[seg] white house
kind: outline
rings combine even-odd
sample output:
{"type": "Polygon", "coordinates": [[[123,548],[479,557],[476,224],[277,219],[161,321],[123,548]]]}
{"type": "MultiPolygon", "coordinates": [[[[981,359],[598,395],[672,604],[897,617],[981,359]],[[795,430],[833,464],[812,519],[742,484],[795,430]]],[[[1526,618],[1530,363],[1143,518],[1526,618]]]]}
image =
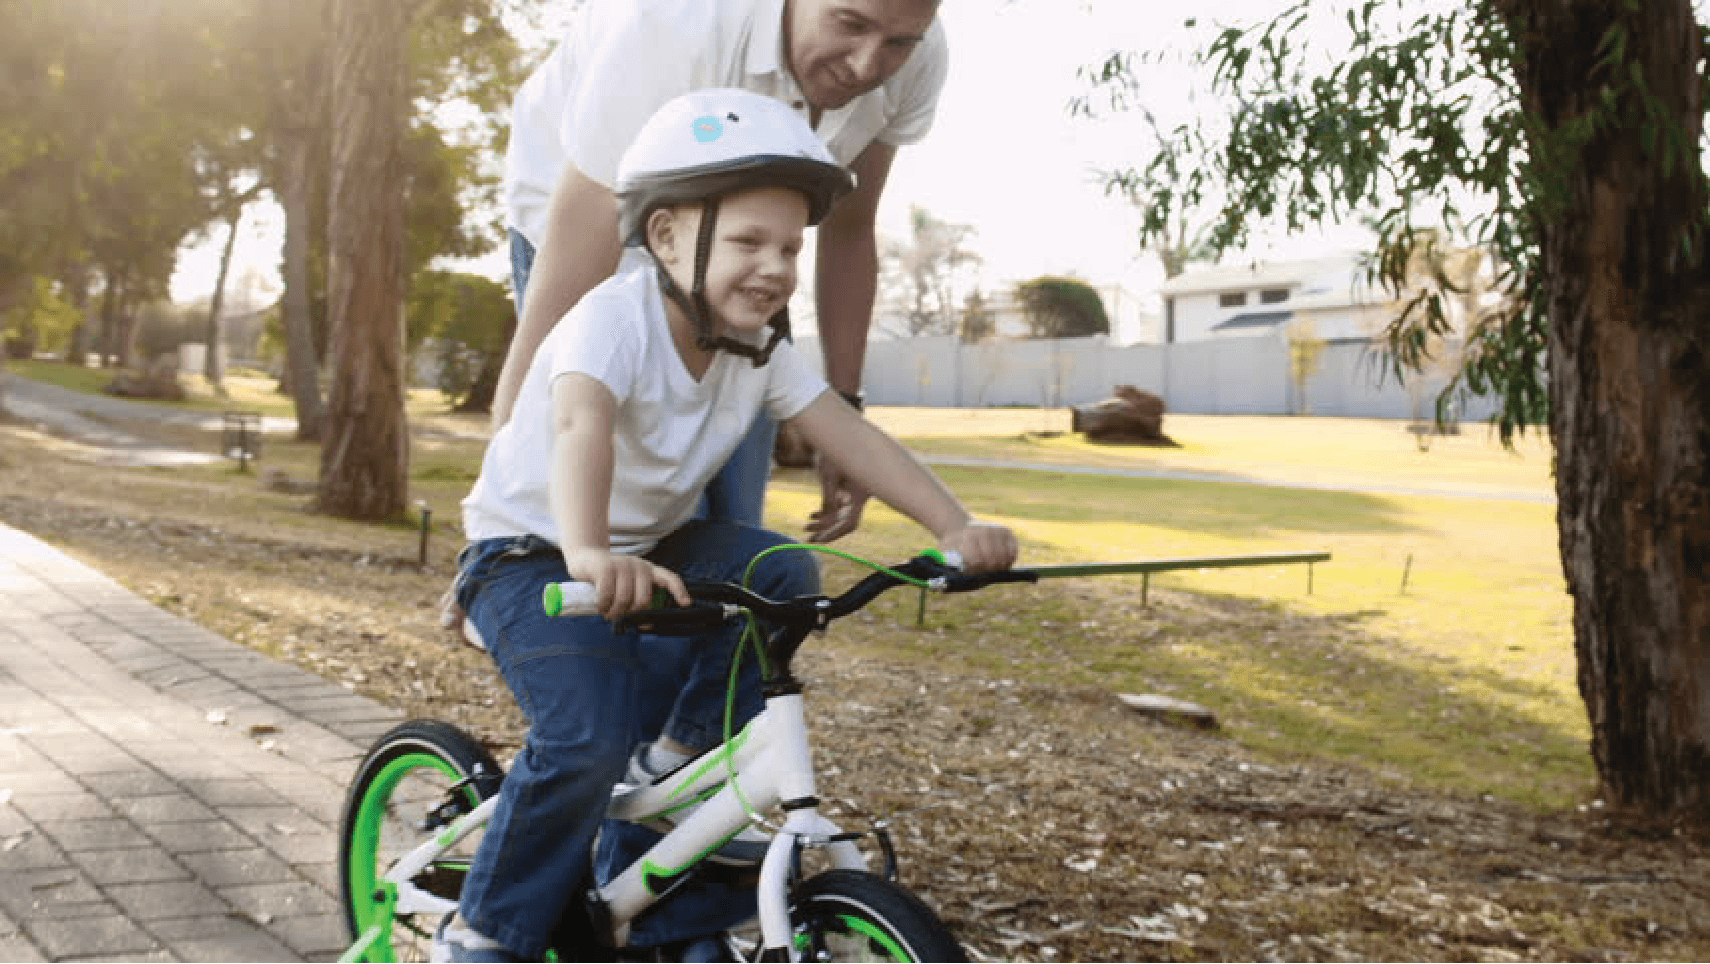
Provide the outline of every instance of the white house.
{"type": "MultiPolygon", "coordinates": [[[[1146,311],[1142,300],[1120,284],[1093,285],[1100,298],[1110,323],[1110,331],[1107,340],[1114,344],[1157,343],[1163,340],[1163,320],[1157,314],[1146,311]]],[[[983,308],[991,314],[992,337],[999,339],[1026,339],[1031,331],[1026,310],[1014,296],[1014,284],[1001,285],[983,294],[983,308]]],[[[907,309],[893,300],[882,299],[875,304],[872,339],[877,340],[902,336],[908,330],[907,309]]],[[[801,320],[813,318],[812,301],[801,304],[791,301],[792,318],[803,331],[809,326],[801,320]]],[[[965,302],[958,310],[965,310],[965,302]]]]}
{"type": "Polygon", "coordinates": [[[1313,338],[1331,342],[1366,340],[1381,333],[1391,314],[1387,297],[1367,283],[1356,255],[1342,255],[1308,260],[1224,267],[1192,268],[1160,286],[1159,292],[1164,304],[1163,343],[1271,334],[1279,337],[1308,328],[1313,338]]]}

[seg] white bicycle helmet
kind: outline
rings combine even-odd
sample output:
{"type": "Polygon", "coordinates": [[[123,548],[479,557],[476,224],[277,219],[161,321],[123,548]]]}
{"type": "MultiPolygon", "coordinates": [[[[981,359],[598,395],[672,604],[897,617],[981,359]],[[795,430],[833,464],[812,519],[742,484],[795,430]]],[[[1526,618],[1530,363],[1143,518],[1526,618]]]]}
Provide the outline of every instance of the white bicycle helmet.
{"type": "Polygon", "coordinates": [[[645,245],[646,221],[659,207],[696,202],[704,208],[697,240],[692,291],[686,296],[661,265],[659,271],[664,291],[693,318],[700,347],[722,349],[748,357],[758,366],[765,363],[779,339],[789,337],[788,310],[781,310],[770,322],[774,332],[763,349],[713,334],[710,311],[704,299],[705,272],[721,197],[758,186],[798,189],[808,200],[810,225],[818,225],[836,200],[853,189],[854,176],[838,164],[802,118],[780,101],[742,89],[716,88],[684,94],[663,105],[643,127],[618,164],[616,191],[620,207],[620,229],[626,245],[645,245]]]}

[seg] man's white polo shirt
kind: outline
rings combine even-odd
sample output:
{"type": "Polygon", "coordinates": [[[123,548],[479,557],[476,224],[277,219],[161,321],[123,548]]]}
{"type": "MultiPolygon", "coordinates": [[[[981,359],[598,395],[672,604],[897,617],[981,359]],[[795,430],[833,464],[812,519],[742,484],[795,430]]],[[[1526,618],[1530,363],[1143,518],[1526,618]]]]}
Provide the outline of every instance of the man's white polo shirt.
{"type": "MultiPolygon", "coordinates": [[[[567,37],[521,87],[514,101],[511,138],[506,161],[506,199],[510,225],[538,246],[552,192],[567,160],[593,180],[612,188],[619,158],[653,111],[675,96],[708,87],[739,87],[777,98],[808,115],[809,105],[784,61],[783,0],[596,0],[584,6],[567,37]]],[[[899,146],[919,141],[928,132],[947,71],[947,42],[937,19],[901,69],[881,86],[822,116],[816,131],[838,162],[848,165],[874,140],[899,146]]]]}

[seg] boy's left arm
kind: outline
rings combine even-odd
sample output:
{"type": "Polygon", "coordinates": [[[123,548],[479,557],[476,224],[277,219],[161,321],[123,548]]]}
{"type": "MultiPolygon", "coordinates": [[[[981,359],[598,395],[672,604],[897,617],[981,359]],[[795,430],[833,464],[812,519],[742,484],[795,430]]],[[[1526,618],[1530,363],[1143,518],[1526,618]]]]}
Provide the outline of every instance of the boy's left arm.
{"type": "MultiPolygon", "coordinates": [[[[886,433],[879,429],[832,391],[826,391],[792,420],[822,457],[831,460],[871,494],[932,532],[941,547],[961,553],[965,567],[974,572],[1011,567],[1018,553],[1015,535],[1007,527],[977,521],[933,473],[886,433]]],[[[809,535],[816,540],[839,524],[836,519],[820,516],[810,522],[809,535]]]]}

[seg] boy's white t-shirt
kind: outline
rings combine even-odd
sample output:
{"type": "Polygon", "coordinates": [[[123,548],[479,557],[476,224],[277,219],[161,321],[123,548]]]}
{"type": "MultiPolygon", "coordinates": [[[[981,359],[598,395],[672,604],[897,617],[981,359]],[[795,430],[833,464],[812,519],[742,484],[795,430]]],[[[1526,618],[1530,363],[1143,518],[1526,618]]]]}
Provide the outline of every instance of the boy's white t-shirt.
{"type": "Polygon", "coordinates": [[[757,368],[750,360],[720,351],[698,383],[687,371],[672,340],[654,261],[642,248],[627,249],[616,274],[588,293],[552,330],[535,354],[509,421],[491,438],[478,479],[463,505],[465,535],[472,540],[532,534],[558,544],[548,493],[554,437],[551,386],[559,376],[578,372],[603,382],[617,401],[614,425],[614,463],[609,516],[611,550],[642,554],[691,518],[707,482],[724,466],[761,409],[778,421],[794,417],[830,387],[789,340],[780,342],[767,364],[757,368]]]}

